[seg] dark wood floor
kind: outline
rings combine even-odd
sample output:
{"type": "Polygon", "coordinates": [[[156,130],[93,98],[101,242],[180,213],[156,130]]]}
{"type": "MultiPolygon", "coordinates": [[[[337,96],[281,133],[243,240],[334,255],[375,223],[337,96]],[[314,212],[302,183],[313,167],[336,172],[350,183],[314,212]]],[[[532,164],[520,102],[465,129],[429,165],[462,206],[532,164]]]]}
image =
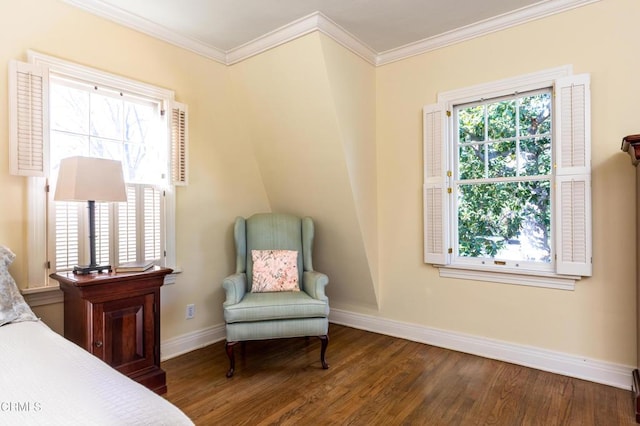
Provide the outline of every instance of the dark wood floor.
{"type": "Polygon", "coordinates": [[[247,343],[244,354],[237,348],[236,374],[227,380],[228,361],[222,341],[162,363],[168,378],[168,392],[165,397],[183,410],[198,425],[496,425],[635,425],[631,391],[620,389],[373,333],[331,324],[327,359],[331,368],[322,371],[319,359],[320,342],[317,338],[277,340],[247,343]]]}

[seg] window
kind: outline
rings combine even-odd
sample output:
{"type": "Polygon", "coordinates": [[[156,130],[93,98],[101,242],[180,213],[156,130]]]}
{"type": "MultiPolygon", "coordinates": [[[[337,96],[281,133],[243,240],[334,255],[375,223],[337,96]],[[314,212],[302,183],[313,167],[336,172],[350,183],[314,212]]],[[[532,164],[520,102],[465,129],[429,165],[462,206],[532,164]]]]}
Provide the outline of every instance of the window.
{"type": "Polygon", "coordinates": [[[424,107],[424,208],[425,262],[440,266],[441,276],[446,276],[560,288],[572,288],[576,279],[591,275],[590,159],[589,108],[589,79],[587,75],[570,77],[568,66],[525,76],[442,94],[438,96],[439,104],[424,107]]]}
{"type": "Polygon", "coordinates": [[[513,263],[519,266],[527,264],[528,269],[547,268],[551,261],[550,227],[551,209],[550,201],[552,121],[551,108],[551,89],[455,106],[453,116],[454,156],[453,187],[457,196],[453,201],[456,219],[453,223],[454,231],[454,244],[459,261],[482,262],[492,258],[494,262],[513,263]]]}
{"type": "Polygon", "coordinates": [[[186,107],[173,101],[173,92],[133,81],[35,53],[29,51],[30,65],[12,61],[10,75],[11,120],[10,165],[13,173],[30,176],[29,216],[35,226],[30,228],[29,243],[29,287],[38,287],[47,282],[48,270],[69,271],[74,265],[88,263],[88,245],[86,204],[53,201],[60,159],[76,155],[113,159],[122,161],[127,193],[127,203],[96,203],[96,261],[114,265],[133,260],[152,260],[160,265],[175,267],[174,185],[186,184],[186,107]]]}

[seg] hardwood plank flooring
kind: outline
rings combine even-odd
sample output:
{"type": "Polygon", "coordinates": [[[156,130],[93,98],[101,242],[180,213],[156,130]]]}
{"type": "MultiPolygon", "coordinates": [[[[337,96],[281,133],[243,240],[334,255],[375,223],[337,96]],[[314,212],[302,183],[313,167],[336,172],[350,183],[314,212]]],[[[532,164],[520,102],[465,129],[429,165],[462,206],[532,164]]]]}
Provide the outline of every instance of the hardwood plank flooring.
{"type": "Polygon", "coordinates": [[[322,371],[319,358],[320,339],[285,339],[245,343],[247,348],[236,347],[236,373],[230,380],[224,376],[229,366],[223,341],[161,363],[167,374],[168,391],[166,398],[180,408],[198,425],[545,425],[635,425],[632,391],[620,389],[378,334],[331,324],[327,358],[330,368],[322,371]]]}

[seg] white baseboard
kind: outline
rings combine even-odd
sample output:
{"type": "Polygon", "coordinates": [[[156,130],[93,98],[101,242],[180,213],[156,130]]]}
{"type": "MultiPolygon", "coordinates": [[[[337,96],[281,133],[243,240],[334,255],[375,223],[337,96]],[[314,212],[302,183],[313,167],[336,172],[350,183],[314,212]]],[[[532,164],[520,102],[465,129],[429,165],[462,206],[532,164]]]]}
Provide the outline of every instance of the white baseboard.
{"type": "MultiPolygon", "coordinates": [[[[475,336],[396,321],[332,308],[330,315],[330,322],[377,333],[396,337],[515,364],[629,390],[632,382],[632,372],[635,367],[605,362],[548,350],[475,336]]],[[[221,324],[163,341],[161,345],[161,357],[163,361],[200,348],[225,339],[225,326],[221,324]]]]}
{"type": "Polygon", "coordinates": [[[161,361],[164,361],[223,340],[226,338],[225,328],[224,324],[213,326],[200,330],[162,341],[161,344],[161,361]]]}
{"type": "Polygon", "coordinates": [[[511,343],[470,335],[442,330],[345,311],[331,308],[330,321],[334,323],[440,347],[524,366],[629,390],[631,389],[633,366],[621,365],[533,347],[511,343]]]}

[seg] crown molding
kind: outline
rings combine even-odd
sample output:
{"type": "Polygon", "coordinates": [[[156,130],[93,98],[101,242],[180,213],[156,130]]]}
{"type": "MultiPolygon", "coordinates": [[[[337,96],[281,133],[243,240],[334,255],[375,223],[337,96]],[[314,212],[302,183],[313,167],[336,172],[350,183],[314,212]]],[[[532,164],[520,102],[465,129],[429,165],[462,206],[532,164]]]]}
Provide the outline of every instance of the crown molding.
{"type": "Polygon", "coordinates": [[[320,12],[315,12],[308,15],[279,28],[227,52],[227,64],[229,65],[237,63],[268,50],[310,33],[318,31],[330,37],[343,46],[361,57],[372,65],[376,65],[376,52],[340,26],[320,12]]]}
{"type": "Polygon", "coordinates": [[[376,65],[382,65],[397,61],[485,35],[513,27],[528,22],[564,12],[579,7],[600,1],[601,0],[547,0],[547,1],[529,6],[450,31],[396,48],[382,52],[377,55],[376,65]]]}
{"type": "Polygon", "coordinates": [[[357,55],[374,66],[377,62],[377,52],[353,35],[330,19],[319,12],[315,12],[319,14],[318,30],[357,55]]]}
{"type": "Polygon", "coordinates": [[[98,0],[63,0],[64,2],[93,14],[216,61],[226,65],[232,65],[298,38],[313,32],[318,31],[328,36],[341,45],[375,66],[384,65],[478,37],[593,3],[602,0],[548,0],[488,19],[435,36],[382,52],[376,52],[360,40],[320,12],[314,12],[233,49],[225,51],[206,44],[194,39],[177,34],[162,26],[98,0]]]}
{"type": "Polygon", "coordinates": [[[205,44],[199,41],[176,33],[162,26],[103,2],[99,0],[62,0],[66,3],[90,13],[150,36],[211,59],[221,63],[226,64],[226,52],[222,50],[205,44]]]}
{"type": "Polygon", "coordinates": [[[271,49],[318,30],[320,13],[316,12],[296,20],[246,43],[235,48],[231,49],[226,52],[226,64],[231,65],[242,61],[271,49]]]}

